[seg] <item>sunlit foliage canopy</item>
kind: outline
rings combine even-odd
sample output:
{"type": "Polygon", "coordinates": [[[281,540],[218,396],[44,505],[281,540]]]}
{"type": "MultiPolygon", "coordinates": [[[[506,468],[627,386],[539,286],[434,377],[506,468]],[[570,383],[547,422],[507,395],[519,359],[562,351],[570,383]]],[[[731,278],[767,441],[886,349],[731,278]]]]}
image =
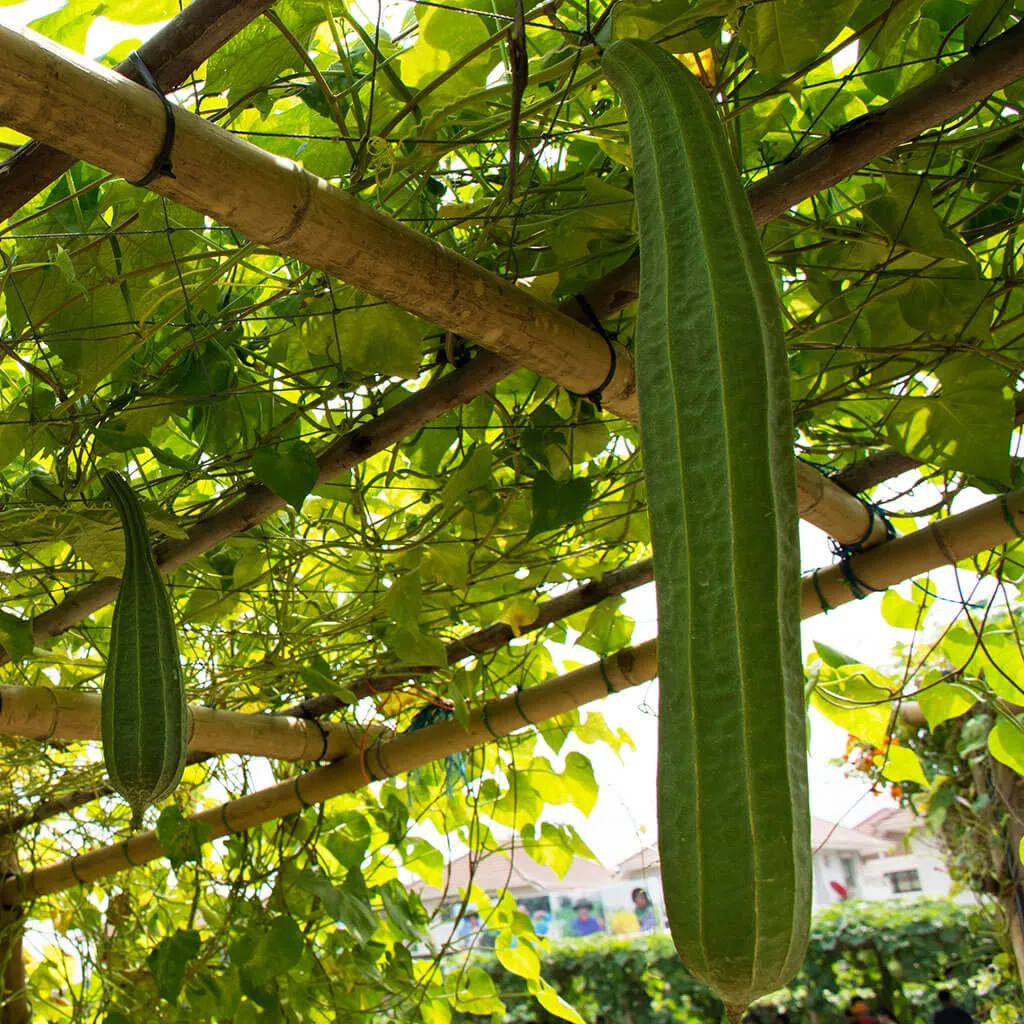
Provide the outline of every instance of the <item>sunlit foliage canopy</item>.
{"type": "MultiPolygon", "coordinates": [[[[103,467],[124,472],[144,499],[153,535],[172,539],[261,483],[286,499],[288,508],[255,525],[239,522],[217,544],[170,575],[191,703],[247,711],[280,710],[309,695],[340,695],[345,718],[406,728],[424,706],[456,713],[558,674],[544,641],[566,638],[566,622],[449,667],[444,644],[495,621],[526,629],[544,596],[650,556],[641,457],[634,428],[523,368],[317,487],[317,454],[473,357],[472,345],[162,198],[80,163],[0,227],[0,542],[5,683],[99,691],[109,636],[109,606],[33,650],[27,623],[91,582],[121,571],[121,532],[97,482],[103,467]],[[396,671],[409,677],[398,689],[351,704],[359,680],[396,671]]],[[[715,95],[738,166],[752,184],[1018,23],[1024,4],[1010,0],[682,0],[548,3],[523,13],[527,77],[511,74],[516,0],[433,3],[282,0],[218,51],[174,97],[177,104],[308,170],[553,303],[570,298],[635,256],[638,244],[624,113],[596,63],[601,44],[621,35],[656,39],[681,57],[715,95]]],[[[586,847],[558,818],[558,805],[592,806],[597,787],[585,756],[561,760],[529,734],[208,848],[204,859],[140,870],[36,904],[32,916],[49,922],[30,954],[30,982],[41,1020],[125,1020],[162,996],[161,1019],[448,1020],[444,993],[483,1014],[500,1008],[481,976],[444,981],[435,960],[410,958],[425,917],[399,868],[436,884],[447,849],[439,835],[480,850],[515,828],[537,855],[558,866],[586,847]]],[[[900,530],[944,513],[959,489],[1008,490],[1017,480],[1013,402],[1024,349],[1022,81],[1004,88],[770,221],[762,236],[783,297],[800,456],[831,472],[890,446],[923,466],[884,506],[900,530]]],[[[14,816],[102,782],[102,761],[94,744],[8,740],[2,764],[4,811],[14,816]]],[[[50,39],[114,64],[138,44],[133,35],[178,12],[175,2],[72,0],[32,26],[50,39]]],[[[125,836],[127,809],[109,795],[21,829],[14,844],[21,871],[125,836]]],[[[225,757],[190,768],[173,802],[184,814],[297,771],[295,766],[225,757]]],[[[628,646],[633,625],[613,598],[567,622],[594,656],[628,646]]],[[[628,739],[591,710],[544,730],[555,753],[568,734],[617,747],[628,739]]],[[[630,344],[634,309],[627,305],[603,324],[621,343],[630,344]]],[[[25,140],[0,128],[3,156],[25,140]]],[[[517,966],[533,971],[525,938],[517,966]]],[[[507,905],[494,922],[517,926],[507,905]]]]}

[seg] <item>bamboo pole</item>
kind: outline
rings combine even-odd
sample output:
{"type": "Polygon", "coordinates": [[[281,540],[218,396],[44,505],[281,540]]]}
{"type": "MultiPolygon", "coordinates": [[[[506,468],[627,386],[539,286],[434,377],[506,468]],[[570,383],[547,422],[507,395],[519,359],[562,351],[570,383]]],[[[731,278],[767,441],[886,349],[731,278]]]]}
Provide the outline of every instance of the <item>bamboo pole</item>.
{"type": "MultiPolygon", "coordinates": [[[[261,242],[460,335],[581,395],[600,390],[605,407],[635,424],[639,416],[631,352],[500,277],[284,159],[264,151],[189,112],[176,107],[172,177],[158,177],[148,188],[205,214],[261,242]]],[[[29,31],[0,27],[0,120],[132,181],[146,176],[163,144],[166,120],[161,100],[148,90],[29,31]]],[[[800,514],[845,544],[885,535],[863,504],[806,464],[797,462],[800,514]]]]}
{"type": "MultiPolygon", "coordinates": [[[[852,571],[855,579],[867,578],[881,587],[881,570],[873,564],[864,565],[868,554],[872,555],[871,563],[877,563],[881,554],[893,555],[893,562],[886,572],[887,586],[938,567],[948,561],[969,558],[985,549],[1013,540],[1021,523],[1021,491],[1006,496],[1005,514],[1002,499],[943,521],[938,535],[930,528],[894,541],[872,552],[854,556],[848,562],[848,571],[852,571]]],[[[824,611],[819,593],[829,595],[828,610],[855,599],[856,595],[841,567],[817,570],[802,582],[802,619],[810,618],[824,611]]],[[[34,810],[0,822],[0,834],[5,834],[79,807],[104,794],[90,790],[81,790],[42,805],[34,810]]],[[[318,717],[336,709],[334,697],[318,696],[303,701],[284,712],[298,716],[318,717]]],[[[633,566],[641,583],[650,562],[633,566]]]]}
{"type": "MultiPolygon", "coordinates": [[[[231,38],[260,14],[273,5],[274,0],[193,0],[188,6],[139,47],[138,53],[164,92],[170,92],[182,85],[194,71],[231,38]]],[[[77,162],[75,158],[37,141],[29,141],[0,164],[0,222],[7,219],[77,162]]],[[[132,60],[125,59],[113,70],[138,82],[138,68],[132,60]]]]}
{"type": "MultiPolygon", "coordinates": [[[[762,226],[819,192],[843,180],[886,153],[953,118],[972,104],[981,102],[996,91],[1024,77],[1024,21],[1017,24],[893,100],[837,128],[820,145],[785,162],[747,189],[756,224],[762,226]]],[[[583,297],[601,320],[637,301],[639,281],[639,259],[634,257],[586,289],[583,297]]]]}
{"type": "MultiPolygon", "coordinates": [[[[850,557],[845,563],[817,570],[802,581],[801,619],[806,619],[876,591],[882,591],[906,579],[948,563],[954,564],[1024,534],[1024,488],[873,549],[850,557]]],[[[332,760],[364,749],[367,740],[363,730],[346,723],[321,725],[300,717],[257,715],[190,707],[190,748],[212,753],[234,752],[292,760],[332,760]]],[[[99,700],[97,696],[54,689],[0,686],[0,733],[48,739],[99,739],[99,700]]],[[[335,697],[325,697],[302,702],[287,710],[293,715],[324,715],[336,709],[335,697]]],[[[551,601],[544,617],[548,622],[578,609],[580,589],[551,601]]],[[[637,585],[646,582],[653,566],[646,560],[628,568],[624,581],[637,585]]],[[[478,632],[489,650],[507,641],[503,623],[478,632]]],[[[462,640],[449,645],[449,664],[477,652],[471,643],[462,640]]],[[[409,674],[381,679],[381,684],[407,679],[409,674]]]]}
{"type": "MultiPolygon", "coordinates": [[[[319,723],[309,719],[262,714],[248,714],[189,705],[188,748],[209,755],[228,753],[261,756],[291,761],[333,760],[356,753],[388,731],[378,725],[364,729],[350,723],[319,723]]],[[[43,740],[84,741],[100,739],[100,696],[55,688],[0,685],[0,733],[43,740]]]]}
{"type": "MultiPolygon", "coordinates": [[[[471,713],[467,729],[452,720],[368,746],[360,757],[347,757],[287,781],[193,816],[210,827],[210,839],[247,829],[380,780],[413,770],[440,758],[484,744],[629,687],[654,679],[657,673],[656,640],[651,640],[532,688],[489,703],[471,713]]],[[[1024,488],[850,559],[855,578],[873,587],[886,587],[949,562],[953,564],[1019,536],[1024,525],[1024,488]],[[892,554],[890,566],[879,556],[892,554]]],[[[22,900],[61,891],[159,858],[163,852],[154,832],[150,831],[19,877],[6,879],[0,889],[0,905],[11,906],[22,900]]],[[[803,581],[803,619],[823,611],[818,591],[829,597],[832,608],[855,598],[845,579],[835,588],[836,566],[803,581]]]]}
{"type": "MultiPolygon", "coordinates": [[[[653,679],[657,671],[655,641],[650,641],[501,700],[495,700],[471,713],[467,729],[453,719],[370,746],[361,757],[349,757],[192,816],[210,827],[209,839],[252,828],[345,793],[354,792],[372,782],[399,775],[446,756],[471,749],[565,713],[591,701],[653,679]]],[[[122,843],[108,846],[21,876],[5,879],[0,889],[0,904],[7,906],[97,880],[163,856],[163,850],[154,830],[135,834],[122,843]]]]}
{"type": "Polygon", "coordinates": [[[802,619],[828,611],[873,592],[883,591],[899,582],[948,564],[953,565],[980,553],[1024,536],[1024,487],[873,549],[852,556],[844,562],[812,572],[802,583],[802,619]]]}

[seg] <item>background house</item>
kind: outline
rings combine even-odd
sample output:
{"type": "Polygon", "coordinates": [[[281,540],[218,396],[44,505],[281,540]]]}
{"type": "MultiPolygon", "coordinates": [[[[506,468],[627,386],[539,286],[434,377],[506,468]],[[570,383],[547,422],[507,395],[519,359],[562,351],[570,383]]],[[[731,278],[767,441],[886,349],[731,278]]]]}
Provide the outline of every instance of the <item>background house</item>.
{"type": "MultiPolygon", "coordinates": [[[[446,866],[443,889],[419,883],[414,885],[428,909],[437,911],[433,936],[439,942],[487,945],[493,942],[484,920],[467,918],[460,922],[455,920],[471,881],[491,896],[508,889],[520,910],[529,913],[538,932],[555,938],[574,938],[575,909],[582,901],[593,904],[588,914],[599,922],[602,933],[627,934],[664,928],[663,895],[658,847],[646,846],[620,863],[614,872],[595,862],[575,857],[563,878],[533,858],[519,844],[507,844],[502,850],[459,857],[446,866]],[[641,925],[633,893],[642,889],[655,913],[641,925]]],[[[913,829],[915,819],[909,811],[897,808],[879,811],[852,829],[814,816],[811,823],[813,882],[813,905],[817,908],[848,899],[888,899],[950,895],[952,884],[938,847],[929,837],[913,829]]],[[[469,902],[467,912],[478,909],[469,902]]]]}

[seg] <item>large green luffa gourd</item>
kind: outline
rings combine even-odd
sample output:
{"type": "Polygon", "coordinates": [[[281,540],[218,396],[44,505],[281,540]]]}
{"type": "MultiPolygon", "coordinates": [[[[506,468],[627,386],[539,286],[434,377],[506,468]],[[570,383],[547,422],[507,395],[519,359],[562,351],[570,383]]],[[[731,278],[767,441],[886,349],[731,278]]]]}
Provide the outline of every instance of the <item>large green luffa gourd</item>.
{"type": "Polygon", "coordinates": [[[641,275],[636,342],[641,438],[652,532],[658,605],[660,693],[658,811],[661,868],[671,933],[686,967],[720,996],[735,1020],[754,999],[787,983],[803,962],[809,929],[811,878],[804,711],[800,646],[798,525],[789,380],[779,299],[740,178],[712,101],[696,77],[666,51],[648,42],[621,39],[608,47],[601,63],[627,107],[641,239],[641,275]]]}
{"type": "Polygon", "coordinates": [[[175,626],[169,597],[151,548],[144,513],[130,485],[116,472],[103,472],[102,485],[119,513],[125,541],[125,565],[113,614],[109,653],[101,700],[101,733],[105,765],[112,785],[131,806],[133,829],[140,826],[147,807],[170,794],[181,780],[186,760],[188,717],[175,626]]]}

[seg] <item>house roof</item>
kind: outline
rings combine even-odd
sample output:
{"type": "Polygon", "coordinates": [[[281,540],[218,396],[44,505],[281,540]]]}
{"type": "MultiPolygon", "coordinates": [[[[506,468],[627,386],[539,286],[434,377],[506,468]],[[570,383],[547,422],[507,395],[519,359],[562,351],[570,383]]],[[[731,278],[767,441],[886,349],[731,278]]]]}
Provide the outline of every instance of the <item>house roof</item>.
{"type": "Polygon", "coordinates": [[[644,847],[618,864],[615,874],[620,875],[638,873],[644,873],[657,870],[660,864],[660,856],[657,846],[652,844],[644,847]]]}
{"type": "Polygon", "coordinates": [[[915,817],[908,808],[893,807],[882,809],[874,813],[857,825],[856,830],[864,833],[890,842],[903,839],[915,824],[915,817]]]}
{"type": "Polygon", "coordinates": [[[853,852],[865,854],[884,853],[890,845],[886,841],[864,832],[812,816],[811,821],[811,842],[813,851],[836,852],[853,852]]]}
{"type": "MultiPolygon", "coordinates": [[[[522,894],[525,890],[543,892],[601,888],[614,882],[612,874],[599,863],[575,857],[564,877],[560,878],[551,868],[539,863],[526,853],[519,844],[508,844],[503,849],[482,854],[465,854],[446,865],[444,875],[446,894],[454,897],[460,889],[469,887],[471,870],[473,883],[489,893],[504,889],[522,894]]],[[[443,895],[441,890],[418,881],[411,886],[425,900],[438,899],[443,895]]]]}
{"type": "MultiPolygon", "coordinates": [[[[811,843],[813,851],[839,852],[846,851],[867,854],[885,852],[889,845],[885,838],[861,831],[860,827],[853,829],[813,816],[811,820],[811,843]]],[[[660,863],[659,851],[655,845],[649,845],[625,859],[617,866],[616,873],[622,875],[657,870],[660,863]]]]}

